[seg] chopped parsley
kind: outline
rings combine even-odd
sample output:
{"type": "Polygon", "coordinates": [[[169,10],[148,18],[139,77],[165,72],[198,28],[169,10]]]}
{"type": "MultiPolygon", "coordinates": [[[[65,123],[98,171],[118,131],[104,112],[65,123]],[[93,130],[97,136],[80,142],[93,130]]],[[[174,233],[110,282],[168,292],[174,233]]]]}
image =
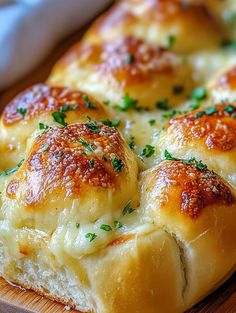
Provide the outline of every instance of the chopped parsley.
{"type": "Polygon", "coordinates": [[[235,111],[236,111],[236,109],[233,105],[229,105],[224,108],[224,112],[231,113],[235,111]]]}
{"type": "Polygon", "coordinates": [[[221,42],[221,46],[225,51],[229,51],[234,52],[236,51],[236,40],[225,40],[221,42]]]}
{"type": "Polygon", "coordinates": [[[63,155],[63,153],[57,153],[59,154],[55,154],[55,156],[57,159],[62,157],[63,155]]]}
{"type": "Polygon", "coordinates": [[[163,118],[165,119],[169,119],[173,118],[176,114],[180,114],[183,112],[177,111],[174,109],[172,110],[168,113],[162,115],[163,118]]]}
{"type": "Polygon", "coordinates": [[[115,229],[118,229],[123,227],[122,223],[120,221],[116,220],[114,222],[115,229]]]}
{"type": "Polygon", "coordinates": [[[39,129],[41,130],[45,130],[49,128],[49,126],[45,124],[41,123],[39,123],[39,129]]]}
{"type": "Polygon", "coordinates": [[[192,92],[190,96],[191,99],[194,100],[202,100],[206,98],[207,96],[207,89],[204,87],[200,87],[202,86],[195,88],[192,92]]]}
{"type": "Polygon", "coordinates": [[[44,144],[46,145],[44,146],[39,150],[42,152],[44,152],[48,150],[49,149],[49,145],[48,144],[44,144]]]}
{"type": "Polygon", "coordinates": [[[89,162],[89,166],[91,169],[94,168],[94,159],[90,159],[89,162]]]}
{"type": "Polygon", "coordinates": [[[0,176],[6,176],[10,175],[14,173],[20,168],[24,161],[24,159],[22,159],[16,166],[12,168],[5,171],[0,172],[0,176]]]}
{"type": "Polygon", "coordinates": [[[152,126],[156,123],[156,120],[154,119],[152,119],[148,121],[149,125],[152,126]]]}
{"type": "Polygon", "coordinates": [[[122,111],[127,111],[131,109],[137,109],[137,104],[139,102],[135,99],[131,98],[128,94],[128,93],[122,98],[123,102],[120,104],[115,106],[115,109],[122,111]]]}
{"type": "Polygon", "coordinates": [[[167,41],[166,44],[166,48],[169,49],[173,48],[174,45],[176,41],[176,37],[173,35],[169,35],[166,40],[167,41]]]}
{"type": "Polygon", "coordinates": [[[27,111],[25,108],[19,107],[17,110],[18,113],[24,117],[27,111]]]}
{"type": "Polygon", "coordinates": [[[83,98],[85,102],[87,108],[92,109],[96,109],[97,108],[96,104],[91,101],[87,95],[86,94],[83,98]]]}
{"type": "Polygon", "coordinates": [[[135,138],[134,136],[130,136],[129,148],[130,147],[133,151],[136,147],[135,138]]]}
{"type": "Polygon", "coordinates": [[[154,147],[150,145],[146,145],[142,151],[140,155],[140,157],[144,157],[149,158],[155,153],[155,147],[154,147]]]}
{"type": "Polygon", "coordinates": [[[201,103],[200,102],[196,100],[196,101],[191,102],[190,107],[191,110],[197,110],[201,105],[201,103]]]}
{"type": "Polygon", "coordinates": [[[168,99],[163,99],[161,100],[156,102],[156,107],[162,110],[167,111],[169,109],[168,104],[168,99]]]}
{"type": "Polygon", "coordinates": [[[85,238],[89,239],[90,243],[91,242],[97,238],[97,235],[94,233],[87,233],[85,236],[85,238]]]}
{"type": "Polygon", "coordinates": [[[112,231],[112,227],[109,225],[103,224],[100,226],[100,230],[101,229],[105,231],[112,231]]]}
{"type": "Polygon", "coordinates": [[[130,54],[129,54],[126,56],[125,63],[130,64],[132,64],[135,60],[135,59],[134,55],[130,54]]]}
{"type": "Polygon", "coordinates": [[[76,223],[76,228],[79,229],[80,227],[80,223],[76,223]]]}
{"type": "Polygon", "coordinates": [[[95,152],[95,147],[94,143],[90,143],[86,141],[82,138],[81,138],[77,141],[84,146],[85,148],[86,146],[86,153],[91,152],[95,152]]]}
{"type": "Polygon", "coordinates": [[[214,106],[210,107],[205,110],[197,112],[195,116],[196,119],[200,118],[204,115],[206,115],[210,116],[216,113],[217,112],[216,107],[217,106],[214,106]]]}
{"type": "Polygon", "coordinates": [[[183,93],[184,89],[184,86],[180,85],[177,85],[173,87],[173,93],[174,95],[178,95],[182,93],[183,93]]]}
{"type": "Polygon", "coordinates": [[[95,121],[91,121],[91,122],[86,124],[90,132],[95,134],[99,134],[101,130],[100,129],[98,123],[95,121]]]}
{"type": "Polygon", "coordinates": [[[103,100],[103,104],[107,106],[111,103],[110,102],[109,100],[105,100],[104,102],[103,100]]]}
{"type": "Polygon", "coordinates": [[[177,158],[172,156],[171,153],[169,153],[167,149],[166,151],[165,149],[164,156],[166,160],[177,161],[182,161],[188,165],[192,164],[196,166],[195,167],[199,170],[205,170],[207,169],[207,165],[203,164],[201,160],[199,161],[195,159],[197,158],[184,159],[177,158]]]}
{"type": "Polygon", "coordinates": [[[62,112],[53,112],[52,115],[53,118],[55,122],[56,122],[62,125],[62,126],[66,126],[69,124],[65,122],[65,118],[67,117],[66,114],[65,114],[62,112]]]}
{"type": "Polygon", "coordinates": [[[78,108],[78,104],[77,104],[73,106],[69,105],[66,105],[59,108],[59,111],[62,112],[74,111],[75,110],[78,108]]]}
{"type": "Polygon", "coordinates": [[[111,160],[111,164],[115,171],[117,172],[121,172],[125,166],[125,165],[122,161],[122,160],[116,157],[111,160]]]}
{"type": "Polygon", "coordinates": [[[131,214],[134,210],[135,212],[135,209],[131,207],[131,201],[127,203],[127,204],[124,208],[122,212],[122,216],[126,216],[124,215],[131,214]]]}
{"type": "Polygon", "coordinates": [[[119,126],[121,121],[119,121],[121,120],[117,118],[113,121],[112,121],[108,119],[102,121],[103,124],[110,127],[115,127],[115,128],[119,126]]]}

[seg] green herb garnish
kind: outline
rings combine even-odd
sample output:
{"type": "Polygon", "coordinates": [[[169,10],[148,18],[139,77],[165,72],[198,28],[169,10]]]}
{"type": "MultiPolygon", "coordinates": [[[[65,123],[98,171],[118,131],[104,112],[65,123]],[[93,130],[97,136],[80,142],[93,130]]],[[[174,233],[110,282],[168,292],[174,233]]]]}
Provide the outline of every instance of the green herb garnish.
{"type": "Polygon", "coordinates": [[[169,35],[167,38],[166,48],[169,49],[171,49],[174,45],[176,41],[176,37],[173,35],[169,35]]]}
{"type": "Polygon", "coordinates": [[[90,159],[89,162],[89,166],[91,169],[94,168],[94,159],[90,159]]]}
{"type": "Polygon", "coordinates": [[[83,98],[87,107],[87,108],[92,109],[96,109],[97,108],[96,104],[91,101],[87,95],[86,94],[83,98]]]}
{"type": "Polygon", "coordinates": [[[112,121],[108,119],[102,121],[103,124],[110,127],[115,127],[115,128],[119,126],[120,124],[120,119],[117,118],[113,121],[112,121]]]}
{"type": "Polygon", "coordinates": [[[80,223],[76,223],[76,228],[79,229],[80,227],[80,223]]]}
{"type": "Polygon", "coordinates": [[[136,109],[137,107],[138,100],[137,102],[137,100],[132,98],[127,94],[122,98],[123,102],[120,104],[115,106],[115,109],[122,111],[127,111],[131,109],[136,109]]]}
{"type": "Polygon", "coordinates": [[[156,120],[154,119],[152,119],[148,121],[149,125],[152,126],[156,123],[156,120]]]}
{"type": "Polygon", "coordinates": [[[125,164],[121,161],[123,160],[116,158],[118,157],[116,157],[112,159],[111,164],[115,171],[117,172],[121,172],[125,166],[125,164]]]}
{"type": "Polygon", "coordinates": [[[41,123],[39,123],[39,129],[41,130],[45,130],[49,128],[49,126],[45,124],[41,123]]]}
{"type": "Polygon", "coordinates": [[[118,220],[114,221],[115,230],[116,229],[118,229],[123,227],[122,223],[119,221],[118,220]]]}
{"type": "Polygon", "coordinates": [[[161,100],[156,102],[156,107],[162,110],[168,111],[167,110],[169,109],[168,104],[168,99],[163,99],[161,100]]]}
{"type": "Polygon", "coordinates": [[[65,114],[62,112],[53,112],[52,115],[53,118],[55,122],[56,122],[62,125],[62,126],[66,126],[69,124],[65,122],[65,118],[67,117],[66,114],[65,114]]]}
{"type": "Polygon", "coordinates": [[[14,173],[20,168],[24,161],[24,159],[22,159],[16,166],[12,168],[5,171],[0,172],[0,176],[6,176],[10,175],[14,173]]]}
{"type": "Polygon", "coordinates": [[[59,111],[62,112],[74,111],[75,110],[78,108],[78,104],[77,104],[73,106],[69,105],[66,105],[59,108],[59,111]]]}
{"type": "Polygon", "coordinates": [[[100,226],[100,230],[101,229],[105,231],[112,231],[112,227],[109,225],[103,224],[100,226]]]}
{"type": "Polygon", "coordinates": [[[140,157],[144,157],[149,158],[155,153],[155,147],[154,147],[150,145],[146,145],[142,151],[140,155],[140,157]]]}
{"type": "Polygon", "coordinates": [[[85,236],[85,238],[89,239],[90,243],[91,242],[97,238],[97,235],[94,233],[87,233],[85,236]]]}
{"type": "Polygon", "coordinates": [[[164,156],[166,160],[177,161],[182,161],[188,165],[193,164],[197,169],[203,171],[201,170],[205,170],[207,169],[207,165],[203,164],[201,160],[199,161],[195,159],[197,158],[184,159],[177,158],[172,156],[170,152],[167,151],[169,150],[165,150],[164,152],[164,156]]]}
{"type": "Polygon", "coordinates": [[[132,64],[135,60],[135,59],[134,55],[130,54],[128,54],[125,61],[127,64],[132,64]]]}
{"type": "Polygon", "coordinates": [[[204,87],[200,87],[202,86],[195,88],[192,92],[190,96],[192,98],[190,99],[197,100],[202,100],[206,98],[207,96],[207,89],[204,87]]]}
{"type": "Polygon", "coordinates": [[[99,134],[101,130],[100,129],[98,123],[95,121],[91,121],[91,122],[86,124],[90,132],[95,134],[99,134]]]}
{"type": "Polygon", "coordinates": [[[128,203],[124,208],[122,212],[122,216],[124,216],[128,214],[131,214],[134,210],[135,212],[135,209],[131,207],[131,201],[129,202],[128,203]]]}
{"type": "Polygon", "coordinates": [[[25,116],[25,115],[27,111],[25,108],[20,107],[20,108],[17,109],[17,111],[20,115],[25,116]]]}
{"type": "Polygon", "coordinates": [[[86,147],[86,153],[91,152],[95,152],[95,147],[94,143],[90,143],[86,141],[82,138],[81,137],[78,141],[79,143],[86,147]]]}

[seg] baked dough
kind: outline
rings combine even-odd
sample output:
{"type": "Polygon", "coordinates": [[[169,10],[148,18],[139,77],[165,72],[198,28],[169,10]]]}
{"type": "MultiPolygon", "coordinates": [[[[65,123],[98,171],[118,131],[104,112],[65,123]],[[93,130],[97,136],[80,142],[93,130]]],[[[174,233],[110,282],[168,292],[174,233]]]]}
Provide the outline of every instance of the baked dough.
{"type": "Polygon", "coordinates": [[[223,283],[235,271],[236,257],[236,190],[236,106],[235,99],[236,77],[234,52],[224,49],[221,44],[225,39],[233,41],[232,33],[215,18],[218,14],[211,1],[127,0],[118,2],[94,24],[81,41],[73,47],[56,65],[46,83],[33,86],[19,94],[6,107],[0,119],[0,275],[4,278],[83,312],[100,313],[180,313],[187,310],[223,283]]]}

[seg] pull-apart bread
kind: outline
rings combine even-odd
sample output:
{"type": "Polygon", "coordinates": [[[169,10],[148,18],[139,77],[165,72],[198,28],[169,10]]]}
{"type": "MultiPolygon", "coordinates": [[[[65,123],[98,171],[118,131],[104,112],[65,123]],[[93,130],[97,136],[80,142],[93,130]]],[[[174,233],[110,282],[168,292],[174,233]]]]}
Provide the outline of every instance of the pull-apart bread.
{"type": "Polygon", "coordinates": [[[233,1],[127,0],[117,2],[95,22],[82,39],[55,66],[47,82],[32,86],[14,98],[3,110],[0,122],[0,275],[7,280],[84,312],[99,313],[180,313],[187,310],[219,286],[234,273],[236,260],[236,60],[235,22],[236,9],[233,1]]]}

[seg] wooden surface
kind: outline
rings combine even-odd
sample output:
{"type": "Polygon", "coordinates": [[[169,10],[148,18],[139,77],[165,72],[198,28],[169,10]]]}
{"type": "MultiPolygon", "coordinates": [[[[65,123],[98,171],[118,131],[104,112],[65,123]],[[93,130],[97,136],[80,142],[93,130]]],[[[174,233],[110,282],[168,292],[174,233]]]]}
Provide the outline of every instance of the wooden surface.
{"type": "MultiPolygon", "coordinates": [[[[0,279],[0,313],[24,313],[28,312],[47,313],[57,313],[68,312],[65,307],[57,303],[53,302],[38,295],[31,291],[25,291],[7,284],[4,280],[0,279]]],[[[56,47],[46,60],[23,79],[6,90],[0,93],[0,111],[8,101],[20,91],[29,86],[35,83],[44,81],[47,77],[53,65],[60,56],[75,42],[81,37],[82,32],[80,31],[66,39],[56,47]]],[[[230,279],[224,285],[193,308],[187,313],[236,313],[236,274],[230,279]]],[[[76,311],[70,310],[69,313],[73,313],[76,311]]]]}

